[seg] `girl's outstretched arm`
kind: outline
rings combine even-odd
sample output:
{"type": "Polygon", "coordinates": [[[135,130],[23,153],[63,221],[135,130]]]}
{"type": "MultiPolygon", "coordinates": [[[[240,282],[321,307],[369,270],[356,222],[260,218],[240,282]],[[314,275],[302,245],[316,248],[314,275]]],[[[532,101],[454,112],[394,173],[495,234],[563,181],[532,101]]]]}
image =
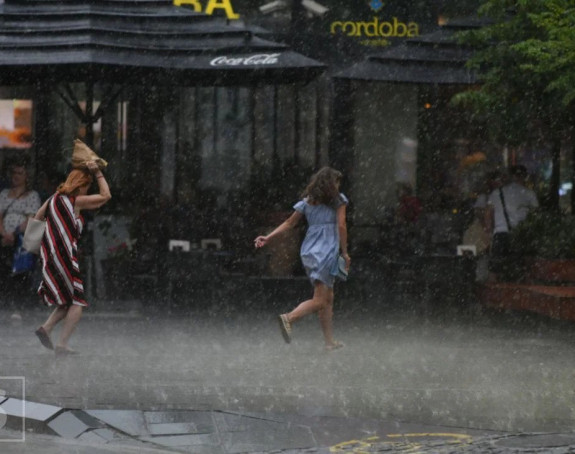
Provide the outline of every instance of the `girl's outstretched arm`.
{"type": "Polygon", "coordinates": [[[277,227],[270,233],[264,236],[258,236],[254,241],[255,247],[260,248],[266,245],[270,239],[282,233],[295,227],[299,222],[303,216],[299,211],[294,211],[290,217],[285,221],[277,227]]]}

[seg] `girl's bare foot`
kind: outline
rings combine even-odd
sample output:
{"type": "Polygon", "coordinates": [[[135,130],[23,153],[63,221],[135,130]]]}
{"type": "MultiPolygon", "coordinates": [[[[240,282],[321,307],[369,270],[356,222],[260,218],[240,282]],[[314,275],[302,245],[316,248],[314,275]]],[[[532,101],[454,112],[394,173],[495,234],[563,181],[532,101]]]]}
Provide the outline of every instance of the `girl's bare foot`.
{"type": "Polygon", "coordinates": [[[67,347],[60,346],[56,346],[54,350],[56,356],[63,356],[74,355],[78,354],[78,352],[67,347]]]}
{"type": "Polygon", "coordinates": [[[336,341],[331,342],[333,343],[327,344],[326,343],[325,348],[327,351],[331,351],[339,349],[345,346],[344,345],[344,344],[340,342],[336,341]]]}

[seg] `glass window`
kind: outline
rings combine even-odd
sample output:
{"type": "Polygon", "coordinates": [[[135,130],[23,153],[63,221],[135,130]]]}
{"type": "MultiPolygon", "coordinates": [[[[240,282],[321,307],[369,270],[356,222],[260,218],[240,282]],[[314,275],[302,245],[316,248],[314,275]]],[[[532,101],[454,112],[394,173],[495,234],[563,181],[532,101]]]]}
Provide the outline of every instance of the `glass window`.
{"type": "Polygon", "coordinates": [[[0,148],[8,148],[23,149],[30,148],[32,144],[32,100],[10,99],[4,99],[0,101],[0,148]]]}

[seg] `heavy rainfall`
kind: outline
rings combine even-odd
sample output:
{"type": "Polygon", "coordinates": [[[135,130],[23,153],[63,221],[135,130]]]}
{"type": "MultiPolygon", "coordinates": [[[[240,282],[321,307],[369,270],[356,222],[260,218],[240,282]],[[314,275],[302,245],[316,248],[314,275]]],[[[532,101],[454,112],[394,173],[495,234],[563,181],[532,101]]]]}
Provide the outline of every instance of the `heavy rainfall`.
{"type": "Polygon", "coordinates": [[[575,453],[574,419],[575,221],[573,217],[575,61],[575,7],[567,0],[417,0],[172,0],[69,0],[3,0],[0,9],[0,453],[338,453],[342,452],[455,453],[575,453]]]}

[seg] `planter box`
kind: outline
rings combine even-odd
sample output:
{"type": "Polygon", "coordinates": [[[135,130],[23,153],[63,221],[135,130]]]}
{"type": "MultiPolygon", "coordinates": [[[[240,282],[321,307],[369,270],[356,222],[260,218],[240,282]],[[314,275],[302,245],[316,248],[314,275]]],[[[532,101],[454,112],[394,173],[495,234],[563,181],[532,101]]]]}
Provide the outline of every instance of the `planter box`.
{"type": "Polygon", "coordinates": [[[575,283],[575,259],[555,259],[533,258],[528,260],[528,267],[527,278],[528,282],[562,283],[562,284],[571,283],[575,283]]]}
{"type": "Polygon", "coordinates": [[[553,286],[533,285],[510,283],[498,283],[496,284],[487,284],[482,287],[480,293],[480,300],[483,305],[491,308],[503,310],[526,311],[535,313],[557,319],[575,321],[575,287],[567,286],[553,286]]]}

